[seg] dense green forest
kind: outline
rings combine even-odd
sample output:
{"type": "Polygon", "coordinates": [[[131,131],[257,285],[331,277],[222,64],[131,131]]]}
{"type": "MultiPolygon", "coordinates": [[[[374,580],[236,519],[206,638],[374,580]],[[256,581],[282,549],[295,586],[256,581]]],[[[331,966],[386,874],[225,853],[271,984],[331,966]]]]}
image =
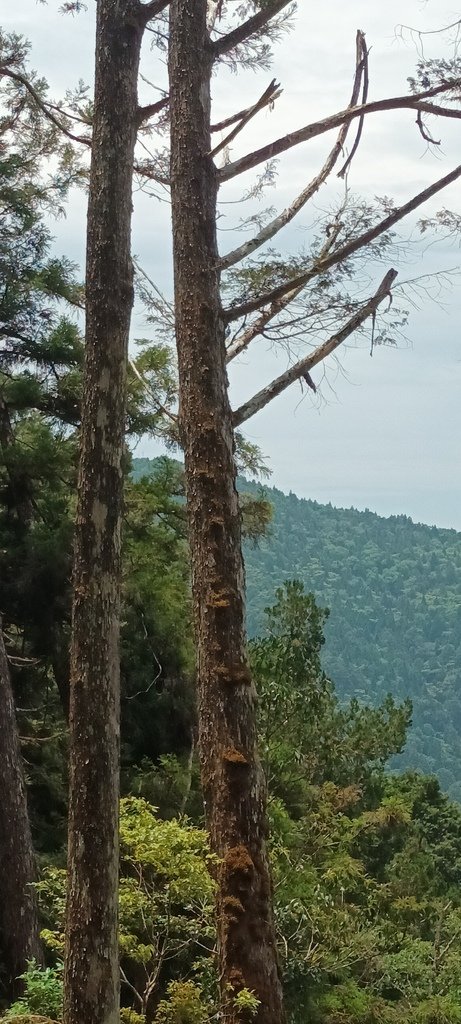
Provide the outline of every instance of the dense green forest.
{"type": "MultiPolygon", "coordinates": [[[[251,663],[261,696],[259,722],[260,743],[270,790],[271,856],[275,887],[275,912],[289,1024],[375,1024],[458,1024],[460,1017],[461,902],[461,810],[444,796],[436,779],[410,772],[393,777],[383,770],[390,756],[403,747],[410,711],[389,701],[374,709],[352,702],[340,704],[321,664],[325,614],[297,582],[280,589],[266,617],[264,635],[250,642],[251,663]]],[[[153,692],[135,693],[137,703],[121,706],[125,732],[134,742],[124,750],[124,796],[121,807],[120,939],[123,1024],[207,1024],[216,1013],[213,859],[208,850],[196,763],[185,743],[177,686],[171,686],[163,674],[153,692]],[[142,734],[149,743],[149,757],[134,745],[142,734]]],[[[60,714],[50,706],[47,724],[21,714],[22,730],[32,733],[25,744],[36,839],[41,849],[41,875],[38,888],[48,966],[44,970],[31,963],[24,977],[25,993],[6,1010],[8,1020],[34,1013],[60,1019],[62,1004],[62,964],[66,873],[59,811],[66,806],[62,782],[65,752],[55,733],[60,714]],[[44,793],[46,763],[54,766],[53,785],[44,793]]],[[[253,994],[244,990],[240,998],[249,1022],[258,1006],[253,994]]],[[[170,588],[169,567],[163,565],[164,584],[170,588]]],[[[130,669],[124,664],[124,693],[130,679],[130,669]]],[[[161,658],[167,646],[165,637],[156,650],[161,658]]]]}
{"type": "MultiPolygon", "coordinates": [[[[324,628],[334,637],[334,620],[295,582],[275,591],[266,587],[262,600],[270,607],[250,644],[252,668],[260,691],[260,745],[270,789],[271,846],[278,941],[290,1024],[375,1024],[456,1024],[460,1021],[461,904],[461,811],[444,795],[436,778],[411,771],[392,776],[384,768],[403,748],[412,709],[387,698],[378,706],[338,697],[325,671],[324,628]]],[[[126,480],[122,670],[122,777],[120,937],[123,1024],[206,1024],[216,1013],[212,860],[208,851],[194,743],[193,656],[181,465],[161,458],[148,478],[142,475],[148,466],[134,462],[135,476],[126,480]]],[[[28,410],[15,413],[17,440],[4,456],[3,486],[1,603],[27,774],[34,840],[40,856],[41,876],[38,886],[47,964],[45,971],[31,964],[25,978],[23,995],[6,1010],[9,1019],[32,1012],[61,1018],[65,876],[66,763],[67,757],[64,647],[68,636],[70,519],[73,507],[75,449],[28,410]],[[17,520],[26,484],[35,511],[31,520],[17,520]],[[10,481],[22,479],[22,489],[12,490],[10,481]]],[[[270,537],[247,549],[247,559],[270,546],[270,537]]],[[[242,992],[249,1019],[256,1009],[251,992],[242,992]]]]}
{"type": "MultiPolygon", "coordinates": [[[[248,622],[250,637],[259,633],[264,626],[264,609],[275,589],[287,579],[298,578],[331,613],[325,627],[324,667],[334,681],[341,700],[354,697],[365,703],[382,701],[388,693],[401,700],[410,698],[413,705],[413,722],[404,752],[393,764],[438,775],[443,789],[461,801],[461,753],[459,692],[461,685],[461,534],[415,523],[405,515],[385,519],[371,512],[335,508],[286,494],[275,488],[264,487],[264,494],[272,506],[273,516],[267,535],[245,546],[248,599],[248,622]]],[[[149,470],[149,460],[134,460],[136,474],[149,470]]],[[[258,489],[241,479],[240,490],[244,494],[258,489]]]]}

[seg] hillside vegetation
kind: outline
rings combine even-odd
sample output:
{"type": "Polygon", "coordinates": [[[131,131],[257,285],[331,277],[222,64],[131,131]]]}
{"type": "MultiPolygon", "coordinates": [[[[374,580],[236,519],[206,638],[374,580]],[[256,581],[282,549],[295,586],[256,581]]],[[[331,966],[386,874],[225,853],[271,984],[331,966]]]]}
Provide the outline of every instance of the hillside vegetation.
{"type": "MultiPolygon", "coordinates": [[[[393,764],[438,774],[443,790],[461,801],[461,709],[459,699],[461,684],[461,534],[415,523],[405,515],[385,519],[371,512],[336,508],[285,494],[275,488],[263,488],[274,510],[269,534],[256,545],[247,544],[245,552],[248,594],[248,626],[251,637],[260,633],[264,626],[264,608],[271,603],[275,589],[288,579],[298,578],[331,613],[325,627],[326,642],[322,661],[342,700],[355,696],[361,701],[379,703],[389,693],[400,700],[410,696],[413,703],[413,723],[404,752],[393,764]]],[[[133,471],[136,478],[152,471],[154,463],[147,459],[134,460],[133,471]]],[[[241,492],[256,491],[257,486],[240,479],[241,492]]]]}
{"type": "MultiPolygon", "coordinates": [[[[461,800],[461,711],[459,697],[461,686],[461,535],[454,531],[421,525],[402,515],[384,519],[373,513],[333,508],[267,487],[266,494],[273,506],[273,520],[269,536],[261,541],[257,549],[247,545],[248,621],[250,635],[256,635],[263,625],[263,609],[276,589],[286,578],[299,578],[321,604],[330,609],[323,663],[342,699],[355,696],[364,701],[380,702],[389,691],[396,698],[410,697],[413,703],[413,724],[404,753],[398,763],[427,773],[436,772],[445,791],[461,800]]],[[[250,485],[241,483],[243,491],[250,485]]]]}

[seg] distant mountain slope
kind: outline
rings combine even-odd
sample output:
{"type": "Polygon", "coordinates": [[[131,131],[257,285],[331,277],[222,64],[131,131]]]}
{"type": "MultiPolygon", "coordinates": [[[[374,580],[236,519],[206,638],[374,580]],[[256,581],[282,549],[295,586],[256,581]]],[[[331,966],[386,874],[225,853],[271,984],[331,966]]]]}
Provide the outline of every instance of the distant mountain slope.
{"type": "Polygon", "coordinates": [[[342,697],[354,695],[365,700],[379,701],[388,691],[399,697],[410,696],[414,706],[414,725],[404,756],[405,763],[426,772],[437,771],[444,788],[461,800],[461,533],[418,525],[403,516],[384,519],[372,513],[324,506],[267,488],[267,495],[274,507],[272,534],[255,549],[246,549],[249,631],[254,634],[263,626],[263,610],[278,585],[286,578],[298,577],[332,613],[327,625],[324,664],[342,697]]]}
{"type": "MultiPolygon", "coordinates": [[[[461,533],[413,523],[407,516],[384,519],[373,513],[324,506],[272,488],[264,489],[275,510],[270,535],[256,547],[245,546],[248,595],[248,628],[252,636],[264,628],[263,608],[272,603],[275,589],[287,578],[299,578],[331,612],[327,626],[324,665],[342,697],[355,695],[366,701],[380,701],[388,691],[398,698],[410,696],[414,706],[414,725],[401,763],[428,772],[437,772],[444,789],[461,801],[461,533]]],[[[241,490],[254,490],[254,485],[240,481],[241,490]]]]}

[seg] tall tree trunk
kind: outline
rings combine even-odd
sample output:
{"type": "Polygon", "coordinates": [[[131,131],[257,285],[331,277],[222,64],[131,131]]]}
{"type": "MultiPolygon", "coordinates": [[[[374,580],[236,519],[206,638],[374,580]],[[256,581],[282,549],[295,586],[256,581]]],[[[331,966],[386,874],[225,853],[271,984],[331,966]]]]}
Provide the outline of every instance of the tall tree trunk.
{"type": "Polygon", "coordinates": [[[43,963],[43,953],[40,940],[36,894],[32,884],[38,879],[29,821],[25,782],[9,668],[0,618],[0,941],[1,959],[6,968],[8,989],[13,994],[18,991],[17,978],[26,968],[27,961],[33,959],[39,963],[43,963]]]}
{"type": "Polygon", "coordinates": [[[225,340],[217,266],[216,214],[217,176],[210,154],[210,94],[211,58],[206,27],[206,0],[172,0],[170,7],[170,63],[171,173],[176,319],[180,390],[180,418],[184,451],[198,662],[200,755],[205,806],[213,850],[219,855],[217,913],[220,985],[228,1024],[234,1024],[241,1019],[229,996],[247,986],[261,1002],[257,1020],[266,1024],[279,1024],[284,1019],[272,910],[272,891],[266,844],[266,787],[257,751],[256,694],[247,664],[244,613],[244,579],[238,499],[235,486],[234,442],[225,363],[225,340]]]}
{"type": "Polygon", "coordinates": [[[119,1024],[118,894],[119,726],[119,629],[120,543],[123,484],[121,466],[124,436],[127,347],[133,296],[133,280],[130,250],[132,199],[132,173],[137,121],[137,80],[142,32],[140,5],[131,0],[99,0],[97,11],[95,97],[88,217],[86,284],[86,344],[74,568],[74,594],[71,652],[69,845],[68,856],[68,901],[65,964],[64,1021],[68,1024],[119,1024]]]}

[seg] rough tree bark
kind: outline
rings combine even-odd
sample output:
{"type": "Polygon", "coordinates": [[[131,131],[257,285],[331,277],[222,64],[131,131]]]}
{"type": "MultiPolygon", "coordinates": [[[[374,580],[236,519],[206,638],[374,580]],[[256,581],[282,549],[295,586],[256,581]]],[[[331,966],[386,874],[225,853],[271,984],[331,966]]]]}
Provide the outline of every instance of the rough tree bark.
{"type": "Polygon", "coordinates": [[[216,223],[217,174],[211,157],[210,122],[210,84],[212,57],[206,30],[206,0],[174,0],[170,6],[170,53],[171,175],[176,317],[182,441],[184,450],[198,662],[199,730],[203,792],[212,847],[219,856],[217,910],[220,986],[226,1022],[233,1024],[242,1019],[232,1003],[232,994],[247,986],[261,1000],[257,1020],[266,1024],[280,1024],[284,1017],[273,920],[271,882],[266,845],[266,787],[257,751],[256,696],[247,661],[244,616],[244,573],[241,552],[240,518],[235,482],[234,441],[225,362],[225,330],[220,301],[216,223]]]}
{"type": "Polygon", "coordinates": [[[99,0],[97,11],[95,92],[91,170],[89,193],[86,279],[86,348],[74,568],[74,596],[71,652],[69,849],[68,854],[68,902],[65,965],[64,1019],[67,1024],[119,1024],[118,896],[119,718],[119,612],[122,482],[121,462],[125,422],[125,384],[129,328],[133,297],[133,279],[130,252],[132,197],[132,173],[137,122],[137,80],[142,32],[141,5],[133,0],[99,0]]]}
{"type": "Polygon", "coordinates": [[[1,745],[0,768],[0,937],[1,959],[6,968],[8,992],[13,995],[18,990],[17,981],[19,975],[24,972],[28,960],[34,959],[39,963],[43,963],[43,953],[40,938],[36,896],[33,884],[37,879],[37,871],[28,815],[26,789],[9,668],[0,618],[0,729],[1,745]]]}

